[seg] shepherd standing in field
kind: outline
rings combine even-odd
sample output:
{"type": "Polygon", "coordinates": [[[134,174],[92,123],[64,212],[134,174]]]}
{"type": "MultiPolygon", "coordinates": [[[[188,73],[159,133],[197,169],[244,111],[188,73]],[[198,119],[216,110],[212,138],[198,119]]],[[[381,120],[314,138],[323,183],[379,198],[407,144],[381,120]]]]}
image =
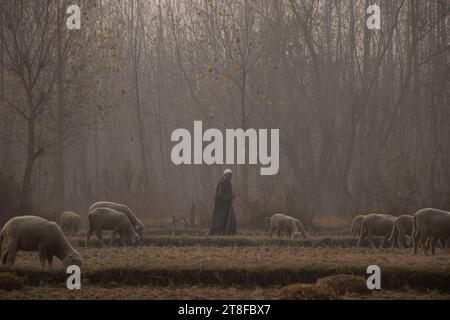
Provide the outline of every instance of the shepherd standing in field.
{"type": "Polygon", "coordinates": [[[232,202],[235,197],[235,193],[233,193],[231,181],[232,177],[232,171],[228,168],[224,173],[224,175],[219,180],[216,187],[215,202],[212,224],[209,235],[236,235],[236,220],[233,206],[232,202]]]}

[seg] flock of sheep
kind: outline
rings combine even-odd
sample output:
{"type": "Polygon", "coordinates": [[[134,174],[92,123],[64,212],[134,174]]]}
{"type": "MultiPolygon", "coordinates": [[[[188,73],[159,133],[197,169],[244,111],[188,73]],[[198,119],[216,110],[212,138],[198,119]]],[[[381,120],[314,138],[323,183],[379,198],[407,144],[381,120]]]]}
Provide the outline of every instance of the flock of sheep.
{"type": "MultiPolygon", "coordinates": [[[[371,248],[375,248],[374,236],[383,237],[380,247],[385,247],[388,242],[394,247],[397,246],[403,249],[412,243],[414,254],[417,254],[418,246],[421,246],[426,255],[431,247],[431,253],[435,254],[436,245],[440,243],[442,247],[449,247],[450,241],[450,212],[429,208],[417,211],[413,216],[409,215],[402,215],[398,217],[386,214],[376,214],[360,215],[355,217],[352,222],[351,229],[351,235],[358,235],[359,237],[356,246],[360,247],[363,241],[367,240],[371,248]]],[[[279,238],[284,234],[289,238],[308,237],[300,221],[292,217],[281,214],[276,214],[269,218],[270,220],[270,235],[272,236],[276,232],[279,238]]]]}
{"type": "MultiPolygon", "coordinates": [[[[72,212],[64,212],[61,216],[60,226],[43,218],[34,216],[27,216],[15,217],[8,221],[0,232],[0,258],[1,264],[13,267],[18,251],[38,251],[41,265],[44,269],[47,263],[51,269],[54,255],[61,260],[65,268],[71,265],[82,266],[82,259],[78,251],[71,246],[64,233],[71,235],[77,235],[81,232],[82,221],[81,216],[72,212]]],[[[122,243],[136,244],[144,233],[144,225],[126,205],[103,201],[94,203],[89,209],[88,217],[89,227],[86,238],[86,246],[89,242],[90,236],[95,232],[101,246],[103,245],[102,232],[106,230],[112,231],[111,240],[114,241],[117,234],[119,235],[122,243]]]]}
{"type": "Polygon", "coordinates": [[[413,216],[408,215],[404,215],[397,217],[385,214],[371,214],[364,216],[358,216],[353,219],[351,232],[354,234],[359,231],[359,238],[356,246],[359,247],[364,239],[367,239],[371,248],[375,246],[373,240],[373,236],[382,236],[383,240],[380,246],[384,247],[388,241],[392,247],[398,245],[401,249],[412,243],[413,247],[413,253],[417,255],[418,247],[421,246],[426,255],[431,248],[431,253],[435,254],[436,245],[440,243],[442,247],[446,247],[450,241],[450,212],[429,208],[418,210],[413,216]]]}
{"type": "MultiPolygon", "coordinates": [[[[51,269],[54,256],[62,261],[65,268],[71,265],[82,266],[82,259],[78,251],[72,247],[65,235],[80,235],[82,224],[81,216],[72,212],[64,212],[61,216],[60,226],[55,223],[36,216],[27,216],[15,217],[8,221],[0,232],[0,258],[1,264],[13,267],[18,251],[38,251],[41,265],[44,269],[47,263],[51,269]]],[[[351,227],[351,235],[360,235],[356,247],[361,246],[362,240],[368,240],[370,247],[375,247],[374,236],[384,237],[380,246],[384,247],[389,241],[392,246],[398,245],[401,249],[412,243],[415,255],[420,244],[426,255],[431,247],[431,253],[435,254],[435,248],[438,241],[443,246],[450,244],[450,212],[429,208],[420,210],[412,216],[404,215],[397,217],[385,214],[371,214],[358,216],[353,219],[351,227]]],[[[111,242],[119,235],[122,244],[136,244],[143,237],[145,228],[143,224],[127,205],[103,201],[94,203],[89,209],[88,218],[89,227],[86,236],[86,246],[88,246],[91,235],[95,233],[101,246],[103,246],[102,232],[105,230],[112,231],[111,242]]],[[[284,235],[290,238],[309,237],[299,219],[282,214],[276,214],[268,219],[270,223],[270,237],[275,233],[280,237],[284,235]]]]}

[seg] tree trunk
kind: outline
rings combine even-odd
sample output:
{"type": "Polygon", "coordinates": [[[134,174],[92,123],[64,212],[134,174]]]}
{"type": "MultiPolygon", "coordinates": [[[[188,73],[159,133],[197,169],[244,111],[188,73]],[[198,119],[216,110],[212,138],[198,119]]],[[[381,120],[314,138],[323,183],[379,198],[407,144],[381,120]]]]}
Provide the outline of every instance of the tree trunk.
{"type": "Polygon", "coordinates": [[[27,124],[27,149],[26,162],[24,174],[21,189],[19,203],[19,209],[22,213],[26,213],[32,209],[31,181],[33,168],[35,157],[35,122],[34,118],[29,118],[27,124]]]}
{"type": "MultiPolygon", "coordinates": [[[[157,52],[157,86],[156,90],[157,100],[157,118],[159,134],[159,145],[161,160],[161,167],[162,171],[160,184],[164,195],[166,196],[169,194],[167,184],[167,180],[165,166],[166,161],[165,160],[164,140],[161,113],[163,103],[162,98],[164,94],[164,86],[162,81],[162,77],[164,73],[163,67],[165,62],[164,59],[164,44],[163,25],[161,4],[161,0],[158,0],[158,16],[159,24],[158,29],[157,52]]],[[[166,208],[166,202],[169,206],[173,203],[168,199],[162,199],[164,206],[161,210],[170,212],[174,208],[166,208]]]]}
{"type": "MultiPolygon", "coordinates": [[[[11,127],[9,117],[9,111],[4,109],[3,137],[4,141],[3,156],[1,165],[4,169],[7,166],[10,158],[11,136],[11,127]]],[[[3,14],[0,14],[0,104],[4,100],[5,96],[5,92],[4,91],[5,87],[3,63],[4,63],[4,37],[3,18],[3,14]]]]}
{"type": "Polygon", "coordinates": [[[138,44],[140,40],[138,38],[139,25],[141,17],[140,14],[140,4],[138,0],[137,3],[136,16],[134,16],[134,1],[132,1],[131,5],[131,21],[132,25],[131,40],[130,42],[131,46],[131,53],[133,62],[132,67],[134,92],[135,94],[135,98],[136,116],[138,124],[138,133],[140,149],[143,174],[144,179],[143,183],[145,188],[148,188],[149,178],[147,155],[145,144],[145,138],[143,120],[142,107],[141,102],[139,81],[140,53],[140,48],[138,44]],[[135,26],[135,18],[137,22],[135,26]]]}
{"type": "Polygon", "coordinates": [[[57,43],[57,109],[56,113],[57,129],[56,154],[56,167],[54,187],[56,205],[60,211],[64,208],[64,135],[64,88],[63,77],[64,67],[62,47],[62,9],[58,1],[58,10],[57,43]]]}

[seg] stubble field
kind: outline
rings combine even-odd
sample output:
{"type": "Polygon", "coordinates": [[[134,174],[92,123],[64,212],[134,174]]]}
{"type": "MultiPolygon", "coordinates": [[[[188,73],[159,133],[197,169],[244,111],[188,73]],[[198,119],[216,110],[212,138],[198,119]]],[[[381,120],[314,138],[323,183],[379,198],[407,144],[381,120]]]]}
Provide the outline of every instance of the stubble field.
{"type": "Polygon", "coordinates": [[[0,299],[7,299],[302,299],[450,299],[450,252],[441,248],[436,256],[412,255],[411,250],[354,248],[354,239],[342,236],[316,237],[306,240],[281,240],[260,236],[240,236],[235,238],[192,236],[147,236],[141,245],[136,247],[108,246],[100,249],[93,240],[92,246],[85,248],[83,238],[70,238],[83,257],[84,263],[82,270],[82,290],[68,291],[65,282],[67,276],[58,260],[53,270],[43,271],[39,269],[37,253],[19,252],[14,270],[0,269],[0,299]],[[370,265],[379,265],[382,272],[382,291],[372,292],[364,289],[366,269],[370,265]],[[328,276],[337,287],[325,288],[315,283],[328,276]],[[9,288],[1,282],[18,282],[18,288],[9,288]],[[340,283],[341,275],[352,275],[351,284],[346,280],[340,283]]]}

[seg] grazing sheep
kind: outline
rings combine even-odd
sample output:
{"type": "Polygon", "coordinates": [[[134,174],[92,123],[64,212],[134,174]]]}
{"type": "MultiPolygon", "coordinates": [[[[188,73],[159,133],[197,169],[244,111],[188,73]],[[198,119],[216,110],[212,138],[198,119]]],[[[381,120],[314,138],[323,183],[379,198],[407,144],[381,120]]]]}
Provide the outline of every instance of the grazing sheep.
{"type": "Polygon", "coordinates": [[[82,266],[82,260],[80,254],[70,245],[60,227],[55,223],[36,216],[23,216],[13,218],[6,223],[0,233],[0,259],[2,264],[13,267],[16,257],[18,251],[38,251],[41,265],[44,270],[47,261],[50,268],[52,268],[53,258],[55,256],[62,261],[65,269],[71,265],[82,266]]]}
{"type": "Polygon", "coordinates": [[[359,215],[355,217],[354,217],[352,221],[351,228],[351,236],[359,236],[360,234],[362,220],[363,220],[365,216],[363,215],[359,215]]]}
{"type": "Polygon", "coordinates": [[[445,241],[450,238],[450,212],[437,209],[427,208],[416,212],[413,217],[413,253],[417,254],[418,245],[420,244],[425,254],[428,254],[429,247],[431,246],[431,253],[435,254],[436,243],[441,239],[445,241]]]}
{"type": "Polygon", "coordinates": [[[86,242],[86,246],[88,246],[89,241],[91,234],[95,231],[101,246],[103,246],[102,233],[103,230],[112,230],[113,232],[111,236],[111,244],[115,239],[116,232],[118,233],[121,239],[122,245],[125,241],[129,243],[134,244],[138,241],[139,237],[135,231],[127,217],[124,213],[108,208],[98,208],[93,210],[88,214],[89,228],[87,235],[86,242]]]}
{"type": "Polygon", "coordinates": [[[140,221],[137,217],[127,205],[121,204],[105,201],[100,201],[95,203],[89,208],[89,212],[93,211],[94,209],[101,208],[101,207],[108,208],[124,213],[126,215],[134,229],[136,231],[140,238],[142,238],[144,234],[145,228],[144,224],[140,221]]]}
{"type": "Polygon", "coordinates": [[[60,222],[61,228],[65,234],[70,235],[77,235],[81,232],[82,224],[82,219],[80,215],[76,213],[72,212],[63,212],[60,218],[60,222]]]}
{"type": "Polygon", "coordinates": [[[375,247],[373,240],[373,236],[384,236],[383,240],[380,246],[384,247],[391,233],[394,222],[396,219],[396,217],[390,215],[384,214],[369,214],[362,219],[361,227],[360,236],[358,241],[356,247],[360,246],[363,239],[367,239],[371,248],[375,247]]]}
{"type": "MultiPolygon", "coordinates": [[[[450,238],[446,239],[441,238],[437,241],[436,245],[441,248],[443,249],[448,248],[450,248],[450,238]]],[[[428,251],[429,247],[430,249],[432,237],[428,237],[426,241],[425,245],[428,251]]]]}
{"type": "Polygon", "coordinates": [[[294,219],[295,223],[298,230],[304,238],[308,238],[308,235],[305,230],[302,223],[299,219],[295,218],[294,219]]]}
{"type": "Polygon", "coordinates": [[[282,214],[274,214],[270,219],[270,234],[272,238],[274,232],[276,232],[279,238],[280,238],[283,232],[287,233],[288,238],[299,238],[300,236],[307,237],[306,233],[300,221],[292,217],[282,214]]]}
{"type": "Polygon", "coordinates": [[[413,217],[409,215],[401,215],[396,219],[394,223],[389,241],[394,248],[397,244],[401,249],[405,248],[405,244],[410,246],[410,238],[412,235],[413,217]]]}

